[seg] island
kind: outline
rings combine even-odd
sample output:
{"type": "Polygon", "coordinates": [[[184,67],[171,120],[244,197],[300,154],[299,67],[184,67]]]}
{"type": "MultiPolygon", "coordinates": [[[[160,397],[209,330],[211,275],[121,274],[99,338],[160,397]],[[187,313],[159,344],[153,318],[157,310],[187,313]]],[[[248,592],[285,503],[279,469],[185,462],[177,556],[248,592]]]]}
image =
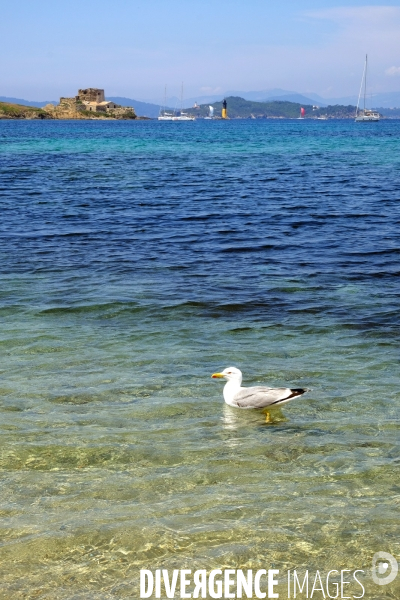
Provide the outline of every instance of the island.
{"type": "Polygon", "coordinates": [[[31,107],[15,104],[0,102],[0,118],[7,119],[126,119],[136,119],[138,118],[133,107],[124,107],[119,105],[112,101],[106,101],[103,89],[94,88],[78,89],[78,95],[73,97],[61,97],[59,105],[48,104],[42,108],[31,107]]]}
{"type": "MultiPolygon", "coordinates": [[[[300,117],[301,107],[305,110],[304,118],[309,119],[354,119],[356,110],[356,107],[351,105],[346,106],[340,105],[336,105],[321,107],[314,105],[301,104],[288,101],[271,101],[259,102],[246,100],[240,97],[232,96],[226,98],[227,106],[227,116],[231,119],[278,119],[295,119],[300,117]]],[[[210,109],[209,104],[194,105],[196,117],[203,118],[208,117],[210,109]]],[[[222,115],[223,101],[213,103],[214,113],[218,115],[222,115]]]]}

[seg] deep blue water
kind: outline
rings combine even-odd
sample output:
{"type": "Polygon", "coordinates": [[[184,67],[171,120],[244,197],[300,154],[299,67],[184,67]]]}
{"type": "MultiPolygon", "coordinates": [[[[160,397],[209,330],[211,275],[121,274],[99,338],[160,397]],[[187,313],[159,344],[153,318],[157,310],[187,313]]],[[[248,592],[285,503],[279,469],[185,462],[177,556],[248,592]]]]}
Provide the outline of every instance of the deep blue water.
{"type": "MultiPolygon", "coordinates": [[[[271,560],[281,568],[293,564],[311,568],[369,568],[372,555],[379,550],[398,553],[398,541],[393,535],[396,509],[399,433],[400,120],[356,124],[352,121],[199,121],[192,123],[125,122],[0,122],[1,377],[2,452],[0,464],[5,479],[3,549],[5,593],[38,587],[51,598],[84,598],[133,597],[139,567],[241,568],[271,560]],[[221,388],[209,375],[233,363],[244,371],[244,382],[311,387],[310,395],[285,407],[277,421],[267,425],[259,412],[236,411],[223,405],[221,388]]],[[[394,583],[380,593],[395,594],[394,583]]]]}

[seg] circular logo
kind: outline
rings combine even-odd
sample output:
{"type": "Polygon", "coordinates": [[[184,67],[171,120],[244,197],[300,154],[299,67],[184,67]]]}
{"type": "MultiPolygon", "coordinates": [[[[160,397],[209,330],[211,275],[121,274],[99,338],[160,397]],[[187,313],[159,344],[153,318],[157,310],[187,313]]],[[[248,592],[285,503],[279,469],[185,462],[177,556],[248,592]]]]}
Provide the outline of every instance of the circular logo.
{"type": "Polygon", "coordinates": [[[392,582],[396,577],[398,573],[398,564],[395,558],[390,554],[386,552],[378,552],[373,556],[372,567],[372,577],[375,584],[382,585],[386,585],[392,582]]]}

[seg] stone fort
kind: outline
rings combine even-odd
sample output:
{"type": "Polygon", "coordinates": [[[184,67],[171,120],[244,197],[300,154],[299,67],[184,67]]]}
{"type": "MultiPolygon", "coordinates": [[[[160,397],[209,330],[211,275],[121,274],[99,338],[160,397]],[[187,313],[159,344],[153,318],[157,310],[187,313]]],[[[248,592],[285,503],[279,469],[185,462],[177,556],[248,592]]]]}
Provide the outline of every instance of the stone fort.
{"type": "Polygon", "coordinates": [[[100,103],[105,101],[104,90],[95,88],[90,88],[86,89],[78,89],[78,94],[75,99],[83,102],[88,101],[86,102],[100,103]]]}
{"type": "Polygon", "coordinates": [[[118,118],[136,118],[133,107],[123,107],[111,101],[105,99],[104,89],[92,88],[78,89],[78,95],[73,97],[61,97],[60,102],[58,106],[48,105],[43,109],[60,116],[60,118],[74,118],[74,113],[78,117],[77,113],[81,114],[81,118],[85,118],[83,113],[87,112],[104,113],[108,113],[112,116],[118,118]]]}

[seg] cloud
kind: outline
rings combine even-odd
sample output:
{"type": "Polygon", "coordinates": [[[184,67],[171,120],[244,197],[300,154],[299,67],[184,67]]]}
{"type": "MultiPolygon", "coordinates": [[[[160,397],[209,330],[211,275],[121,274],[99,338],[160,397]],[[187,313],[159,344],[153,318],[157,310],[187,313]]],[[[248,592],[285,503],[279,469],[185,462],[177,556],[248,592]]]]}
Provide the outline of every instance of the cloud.
{"type": "Polygon", "coordinates": [[[393,66],[385,70],[385,74],[391,76],[396,76],[396,75],[400,76],[400,67],[393,66]]]}
{"type": "Polygon", "coordinates": [[[394,76],[399,74],[396,67],[388,68],[388,64],[396,65],[400,51],[400,6],[377,6],[365,5],[361,6],[334,7],[323,9],[306,11],[302,13],[305,18],[309,20],[309,24],[315,27],[330,27],[327,32],[314,57],[308,57],[309,65],[313,64],[315,72],[319,75],[320,85],[319,89],[333,85],[337,91],[355,89],[357,80],[361,76],[365,55],[368,54],[369,77],[370,92],[389,91],[388,84],[393,88],[398,86],[398,79],[394,76]],[[325,61],[325,71],[321,66],[325,61]]]}
{"type": "MultiPolygon", "coordinates": [[[[293,35],[289,42],[286,35],[271,38],[266,34],[264,41],[256,38],[250,43],[230,47],[229,58],[221,69],[214,59],[202,56],[195,72],[198,79],[202,79],[205,84],[200,93],[217,95],[221,90],[213,86],[220,85],[224,89],[266,89],[278,87],[291,90],[303,90],[307,88],[321,94],[336,97],[351,95],[357,97],[366,54],[368,58],[369,91],[372,93],[398,91],[399,83],[398,71],[392,73],[392,65],[399,65],[398,58],[400,54],[400,6],[378,6],[379,0],[372,7],[366,0],[363,6],[339,6],[336,0],[331,7],[309,10],[297,7],[288,26],[293,35]],[[304,38],[306,34],[312,43],[305,43],[304,38]],[[391,68],[390,77],[384,70],[391,68]],[[301,29],[303,36],[297,35],[301,29]]],[[[354,0],[354,5],[360,1],[354,0]]],[[[391,0],[386,0],[389,5],[391,0]]]]}

